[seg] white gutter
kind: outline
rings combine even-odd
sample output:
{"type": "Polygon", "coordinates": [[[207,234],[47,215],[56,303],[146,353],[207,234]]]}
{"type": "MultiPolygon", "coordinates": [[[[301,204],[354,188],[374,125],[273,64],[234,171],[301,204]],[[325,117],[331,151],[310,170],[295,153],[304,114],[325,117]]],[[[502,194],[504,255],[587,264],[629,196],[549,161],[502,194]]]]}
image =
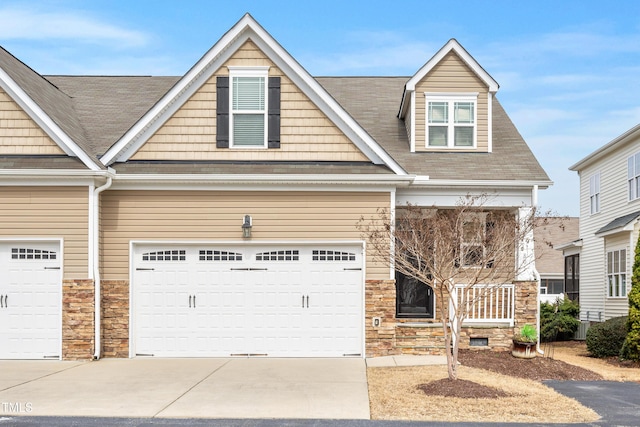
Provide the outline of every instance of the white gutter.
{"type": "Polygon", "coordinates": [[[112,177],[107,175],[107,182],[94,190],[94,196],[93,201],[94,205],[93,209],[94,215],[92,219],[93,223],[93,256],[94,294],[95,298],[94,307],[94,352],[93,359],[100,359],[101,347],[101,284],[99,268],[99,205],[99,194],[112,186],[112,177]]]}
{"type": "Polygon", "coordinates": [[[147,182],[187,182],[238,183],[285,183],[291,185],[303,183],[310,184],[328,184],[330,183],[344,185],[353,184],[377,184],[404,183],[413,181],[416,176],[410,175],[397,175],[393,174],[381,175],[372,174],[362,175],[350,175],[338,174],[334,175],[304,174],[277,174],[249,175],[227,174],[174,174],[170,175],[164,174],[127,174],[119,173],[116,180],[120,182],[126,181],[147,182]]]}

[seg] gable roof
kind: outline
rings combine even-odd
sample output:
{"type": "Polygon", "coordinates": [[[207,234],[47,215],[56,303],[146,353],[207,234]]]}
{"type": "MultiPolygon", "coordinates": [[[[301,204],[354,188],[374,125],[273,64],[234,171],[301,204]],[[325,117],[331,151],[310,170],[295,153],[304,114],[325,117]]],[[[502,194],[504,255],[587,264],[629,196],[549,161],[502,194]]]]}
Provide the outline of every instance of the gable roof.
{"type": "Polygon", "coordinates": [[[487,85],[489,92],[494,93],[498,91],[499,85],[489,74],[462,46],[456,39],[452,38],[407,81],[403,95],[398,115],[403,118],[408,106],[406,93],[415,91],[416,86],[445,56],[451,52],[456,53],[471,70],[487,85]]]}
{"type": "Polygon", "coordinates": [[[246,14],[165,94],[151,109],[108,150],[102,158],[105,165],[128,160],[153,134],[167,120],[190,98],[237,49],[249,39],[259,47],[292,81],[373,163],[386,165],[397,174],[406,176],[406,173],[393,158],[386,153],[377,143],[317,82],[282,46],[248,14],[246,14]]]}
{"type": "Polygon", "coordinates": [[[65,94],[40,75],[20,61],[0,46],[0,86],[49,136],[67,155],[79,158],[88,169],[99,170],[103,168],[95,157],[91,157],[84,129],[77,117],[69,96],[65,94]]]}
{"type": "Polygon", "coordinates": [[[638,124],[621,135],[617,137],[602,147],[593,152],[581,160],[570,167],[569,170],[578,171],[584,168],[620,147],[625,145],[627,143],[640,138],[640,124],[638,124]]]}

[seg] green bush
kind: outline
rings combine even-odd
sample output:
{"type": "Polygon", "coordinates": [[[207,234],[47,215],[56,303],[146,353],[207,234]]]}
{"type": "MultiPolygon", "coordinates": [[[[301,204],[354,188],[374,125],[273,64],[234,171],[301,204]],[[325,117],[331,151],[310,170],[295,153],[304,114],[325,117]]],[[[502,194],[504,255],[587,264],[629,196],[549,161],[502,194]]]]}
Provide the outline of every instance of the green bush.
{"type": "Polygon", "coordinates": [[[627,336],[622,348],[621,355],[622,358],[632,360],[640,360],[640,236],[636,245],[632,277],[632,288],[628,295],[629,305],[629,313],[627,325],[627,336]]]}
{"type": "Polygon", "coordinates": [[[589,328],[586,335],[586,343],[588,352],[595,357],[602,358],[612,356],[619,356],[627,333],[627,316],[623,316],[610,319],[602,323],[596,323],[589,328]]]}
{"type": "Polygon", "coordinates": [[[580,324],[578,317],[580,309],[578,303],[570,300],[567,298],[551,303],[542,302],[540,306],[540,312],[541,330],[540,328],[541,341],[546,342],[559,340],[559,341],[572,339],[580,324]]]}

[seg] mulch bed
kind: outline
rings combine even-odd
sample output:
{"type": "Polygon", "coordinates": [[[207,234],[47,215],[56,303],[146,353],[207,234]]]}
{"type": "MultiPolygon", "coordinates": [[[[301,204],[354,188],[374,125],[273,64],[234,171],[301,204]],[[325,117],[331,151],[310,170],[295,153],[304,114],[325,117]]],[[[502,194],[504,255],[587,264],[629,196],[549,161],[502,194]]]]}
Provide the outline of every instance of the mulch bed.
{"type": "Polygon", "coordinates": [[[459,360],[462,365],[483,369],[514,377],[530,379],[535,381],[552,380],[578,380],[582,381],[603,380],[602,376],[592,371],[557,360],[545,357],[536,357],[532,359],[521,359],[513,357],[510,352],[467,350],[466,349],[459,352],[459,360]]]}
{"type": "Polygon", "coordinates": [[[453,380],[446,378],[425,384],[418,385],[417,388],[428,395],[434,395],[447,397],[468,398],[484,398],[493,399],[503,397],[509,397],[509,394],[501,390],[486,386],[470,381],[461,379],[453,380]]]}

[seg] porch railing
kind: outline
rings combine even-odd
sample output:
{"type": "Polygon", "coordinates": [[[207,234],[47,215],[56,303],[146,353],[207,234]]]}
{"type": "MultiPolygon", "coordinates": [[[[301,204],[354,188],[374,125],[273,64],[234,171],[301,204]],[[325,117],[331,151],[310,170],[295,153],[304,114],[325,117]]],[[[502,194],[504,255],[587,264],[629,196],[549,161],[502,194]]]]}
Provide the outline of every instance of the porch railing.
{"type": "Polygon", "coordinates": [[[464,324],[483,323],[507,323],[511,326],[514,326],[515,308],[515,286],[511,284],[497,286],[495,285],[478,285],[468,288],[463,285],[457,285],[455,288],[457,300],[460,305],[465,304],[465,308],[467,315],[464,324]],[[462,297],[466,294],[466,299],[462,297]]]}

